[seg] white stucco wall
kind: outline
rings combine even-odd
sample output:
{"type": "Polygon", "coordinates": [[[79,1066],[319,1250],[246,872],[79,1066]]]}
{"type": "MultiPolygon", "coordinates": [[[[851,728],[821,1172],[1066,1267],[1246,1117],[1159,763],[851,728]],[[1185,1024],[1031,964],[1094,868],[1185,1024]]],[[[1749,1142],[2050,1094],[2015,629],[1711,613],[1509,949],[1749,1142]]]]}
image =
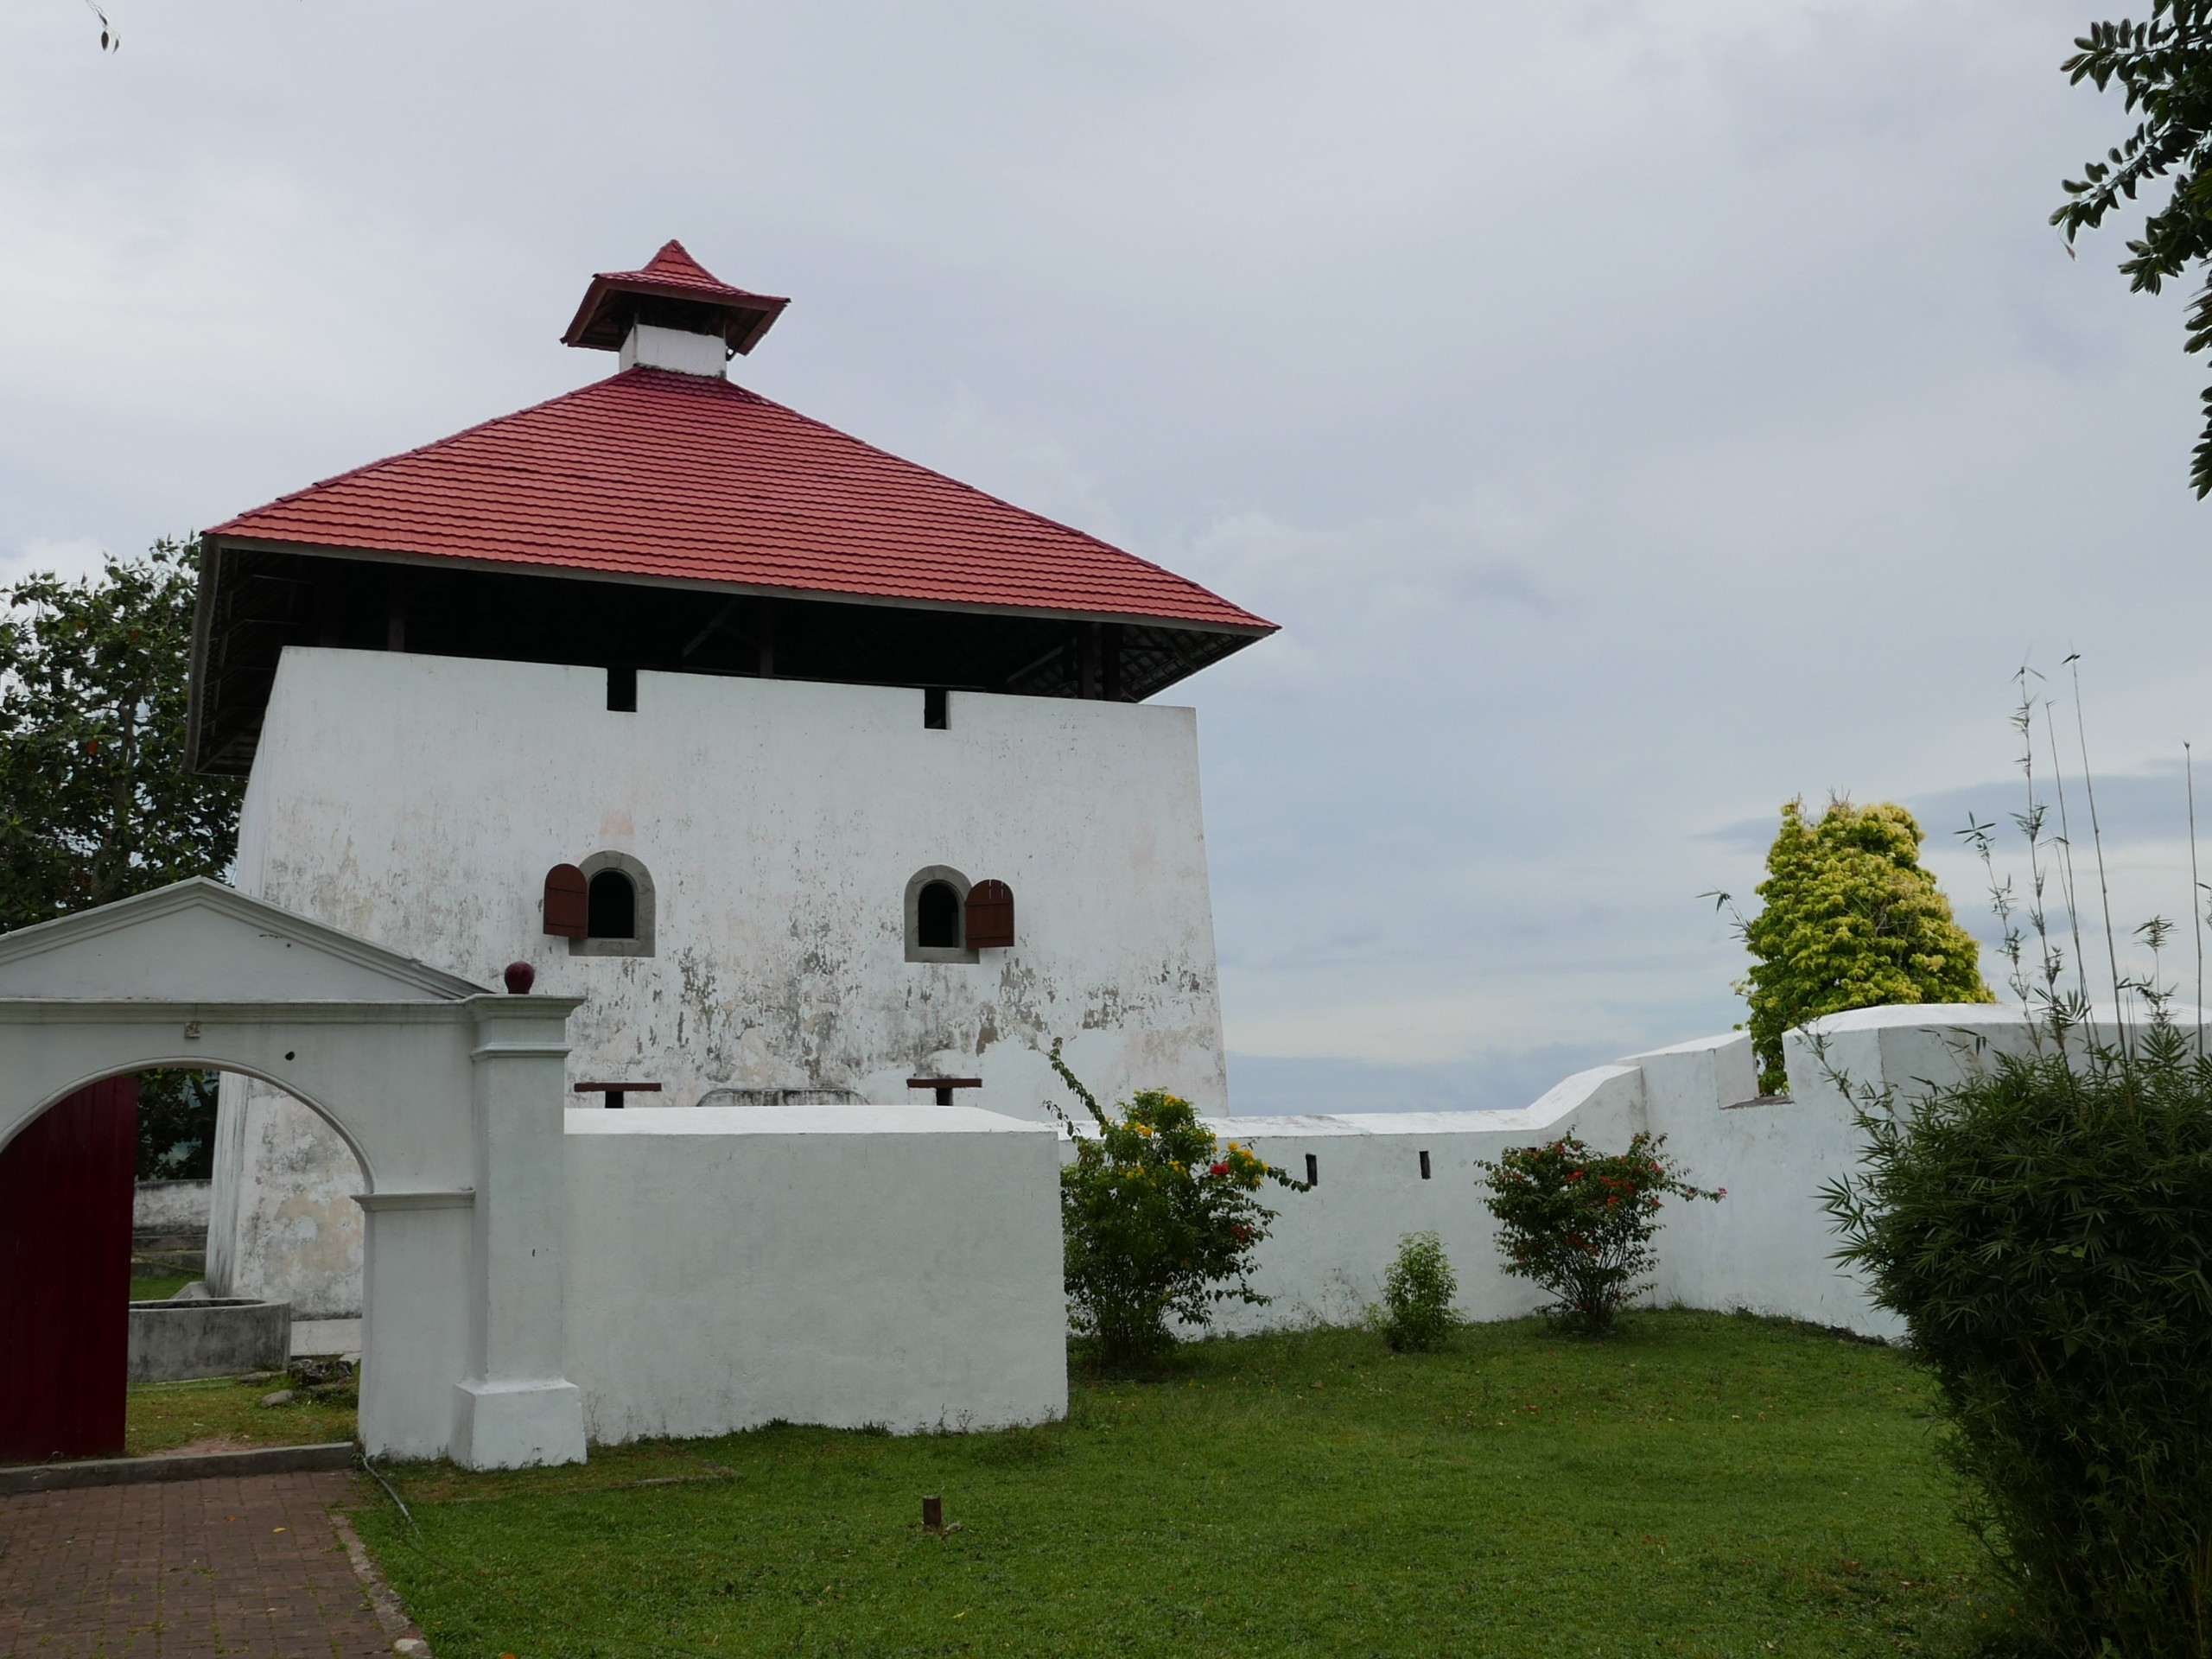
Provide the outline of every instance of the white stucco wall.
{"type": "Polygon", "coordinates": [[[1253,1287],[1274,1300],[1265,1306],[1220,1304],[1215,1328],[1233,1333],[1300,1323],[1353,1323],[1381,1294],[1381,1278],[1404,1234],[1434,1230],[1459,1273],[1462,1316],[1481,1321],[1533,1312],[1544,1300],[1530,1285],[1496,1271],[1495,1224],[1477,1195],[1475,1161],[1573,1126],[1594,1142],[1621,1142],[1641,1124],[1641,1081],[1632,1068],[1600,1067],[1566,1080],[1530,1107],[1510,1112],[1369,1113],[1211,1120],[1217,1136],[1246,1143],[1266,1161],[1303,1180],[1309,1154],[1316,1160],[1319,1184],[1306,1193],[1268,1186],[1262,1196],[1278,1217],[1261,1251],[1253,1287]],[[1421,1178],[1419,1154],[1431,1154],[1431,1178],[1421,1178]]]}
{"type": "MultiPolygon", "coordinates": [[[[846,1089],[864,1100],[902,1101],[910,1075],[980,1077],[961,1104],[1042,1120],[1042,1100],[1062,1093],[1043,1056],[1053,1039],[1102,1097],[1160,1084],[1217,1110],[1226,1096],[1193,711],[1183,708],[951,693],[948,730],[925,729],[920,690],[642,672],[636,713],[608,712],[602,670],[293,647],[284,652],[242,811],[237,880],[240,889],[489,983],[518,958],[535,965],[539,991],[588,997],[572,1023],[571,1081],[658,1081],[662,1106],[690,1106],[715,1087],[846,1089]],[[655,886],[657,950],[652,957],[581,957],[541,931],[544,872],[603,850],[641,860],[655,886]],[[1017,943],[972,963],[906,962],[904,896],[912,874],[931,864],[1009,883],[1016,898],[1017,943]]],[[[307,1318],[359,1310],[359,1220],[346,1198],[359,1180],[341,1146],[302,1108],[261,1085],[225,1079],[209,1279],[219,1292],[286,1298],[307,1318]]]]}
{"type": "Polygon", "coordinates": [[[1657,1302],[1781,1315],[1887,1338],[1901,1333],[1899,1322],[1870,1303],[1859,1280],[1833,1259],[1839,1243],[1820,1197],[1824,1185],[1855,1173],[1859,1139],[1850,1103],[1829,1094],[1761,1098],[1748,1034],[1732,1033],[1631,1058],[1645,1081],[1645,1120],[1695,1185],[1727,1190],[1719,1204],[1669,1202],[1652,1296],[1657,1302]]]}
{"type": "Polygon", "coordinates": [[[879,1422],[896,1430],[1003,1427],[1063,1416],[1067,1407],[1055,1130],[973,1108],[905,1105],[572,1110],[568,1114],[567,1375],[583,1389],[587,1422],[594,1440],[718,1434],[775,1419],[851,1427],[879,1422]]]}
{"type": "Polygon", "coordinates": [[[208,1225],[211,1182],[200,1179],[168,1179],[137,1182],[134,1189],[133,1231],[146,1233],[185,1234],[203,1230],[208,1225]]]}
{"type": "Polygon", "coordinates": [[[1321,1184],[1311,1193],[1268,1192],[1280,1218],[1262,1250],[1254,1287],[1275,1300],[1262,1309],[1226,1304],[1217,1328],[1235,1332],[1313,1321],[1348,1322],[1380,1296],[1382,1276],[1406,1232],[1437,1230],[1460,1279],[1460,1313],[1478,1320],[1529,1312],[1542,1300],[1530,1285],[1504,1274],[1472,1162],[1571,1131],[1605,1151],[1619,1151],[1639,1129],[1661,1135],[1694,1185],[1728,1189],[1719,1204],[1670,1201],[1663,1211],[1651,1301],[1782,1315],[1891,1338],[1901,1327],[1833,1257],[1839,1243],[1820,1198],[1828,1183],[1855,1173],[1859,1142],[1852,1101],[1828,1075],[1832,1067],[1857,1088],[1892,1089],[1903,1107],[1993,1052],[2025,1051],[2029,1031],[2018,1011],[1994,1004],[1873,1008],[1832,1017],[1785,1039],[1791,1096],[1759,1099],[1748,1036],[1729,1033],[1630,1058],[1568,1078],[1529,1108],[1499,1113],[1376,1114],[1214,1120],[1217,1135],[1249,1141],[1264,1159],[1302,1178],[1308,1153],[1319,1159],[1321,1184]],[[1420,1179],[1418,1152],[1430,1151],[1433,1179],[1420,1179]]]}
{"type": "Polygon", "coordinates": [[[299,1320],[360,1317],[363,1222],[353,1198],[364,1189],[363,1173],[349,1148],[322,1117],[291,1096],[260,1080],[227,1072],[220,1079],[207,1245],[207,1281],[213,1294],[289,1301],[299,1320]]]}

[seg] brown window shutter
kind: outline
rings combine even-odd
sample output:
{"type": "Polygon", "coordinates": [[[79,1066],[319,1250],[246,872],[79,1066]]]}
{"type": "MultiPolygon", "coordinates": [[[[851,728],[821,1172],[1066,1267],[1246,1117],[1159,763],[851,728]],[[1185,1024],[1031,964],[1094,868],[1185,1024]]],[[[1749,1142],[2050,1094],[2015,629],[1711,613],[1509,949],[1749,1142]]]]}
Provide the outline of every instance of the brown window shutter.
{"type": "Polygon", "coordinates": [[[587,938],[588,905],[588,883],[581,869],[570,863],[554,866],[546,874],[543,893],[543,931],[549,935],[575,938],[587,938]]]}
{"type": "Polygon", "coordinates": [[[965,941],[969,948],[1006,948],[1014,944],[1014,895],[1006,883],[990,879],[976,884],[969,891],[966,903],[965,941]]]}

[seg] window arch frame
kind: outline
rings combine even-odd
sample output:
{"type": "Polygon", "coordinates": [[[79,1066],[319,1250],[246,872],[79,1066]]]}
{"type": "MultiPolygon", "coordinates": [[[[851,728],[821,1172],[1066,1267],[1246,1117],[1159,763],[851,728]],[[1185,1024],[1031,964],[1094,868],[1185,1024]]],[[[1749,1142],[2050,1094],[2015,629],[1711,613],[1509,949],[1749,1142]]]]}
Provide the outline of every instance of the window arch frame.
{"type": "Polygon", "coordinates": [[[587,896],[593,879],[610,871],[628,878],[633,894],[633,936],[626,938],[583,937],[567,939],[571,957],[651,957],[656,955],[657,906],[654,882],[645,864],[630,854],[602,849],[579,861],[577,867],[585,878],[587,896]]]}
{"type": "Polygon", "coordinates": [[[966,944],[966,909],[968,896],[974,884],[959,870],[946,865],[929,865],[915,872],[906,883],[904,899],[904,929],[905,958],[908,963],[975,963],[980,962],[980,952],[966,944]],[[940,881],[952,887],[957,897],[960,944],[954,946],[929,946],[919,944],[919,899],[924,887],[940,881]]]}

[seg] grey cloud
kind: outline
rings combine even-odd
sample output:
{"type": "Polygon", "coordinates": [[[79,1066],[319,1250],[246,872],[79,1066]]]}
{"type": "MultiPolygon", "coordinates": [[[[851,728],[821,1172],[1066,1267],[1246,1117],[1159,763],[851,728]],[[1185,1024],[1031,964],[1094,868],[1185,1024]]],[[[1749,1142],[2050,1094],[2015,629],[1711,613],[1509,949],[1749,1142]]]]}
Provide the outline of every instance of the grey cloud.
{"type": "MultiPolygon", "coordinates": [[[[2110,845],[2168,844],[2186,840],[2189,825],[2188,787],[2180,764],[2094,778],[2094,825],[2110,845]]],[[[2018,819],[2031,810],[2028,785],[2017,776],[1929,791],[1859,797],[1863,800],[1894,798],[1911,810],[1930,843],[1939,849],[1954,842],[1972,822],[1993,828],[2000,842],[2024,842],[2018,819]]],[[[1777,829],[1777,812],[1737,820],[1700,833],[1698,838],[1764,855],[1777,829]]],[[[2093,833],[2090,794],[2078,773],[2067,779],[2064,823],[2077,849],[2088,850],[2093,833]]],[[[2062,803],[2048,776],[2037,781],[2034,798],[2043,807],[2042,835],[2056,838],[2062,834],[2062,803]]],[[[2200,780],[2199,833],[2212,836],[2212,773],[2200,780]]],[[[1827,796],[1807,796],[1808,810],[1820,811],[1827,796]]]]}
{"type": "MultiPolygon", "coordinates": [[[[1375,1064],[1626,1049],[1729,1025],[1741,954],[1699,891],[1751,889],[1777,803],[1834,786],[1905,800],[1941,841],[1967,809],[1999,813],[2014,641],[2067,634],[2110,716],[2108,828],[2143,906],[2171,906],[2163,765],[2212,700],[2196,621],[2212,600],[2202,510],[2183,487],[2199,366],[2180,356],[2179,304],[2130,296],[2111,270],[2126,226],[2069,264],[2043,224],[2062,174],[2113,139],[2122,113],[2055,73],[2081,18],[2075,0],[1511,6],[1227,4],[665,5],[649,96],[605,52],[597,10],[401,0],[378,8],[142,8],[126,54],[100,58],[66,6],[13,6],[0,22],[0,546],[135,546],[575,385],[604,367],[552,343],[589,270],[633,262],[672,233],[727,278],[796,297],[741,377],[768,395],[1185,570],[1287,626],[1173,695],[1199,706],[1230,1042],[1245,1057],[1334,1054],[1375,1064]]],[[[1955,893],[1975,879],[1950,848],[1936,851],[1955,893]]]]}

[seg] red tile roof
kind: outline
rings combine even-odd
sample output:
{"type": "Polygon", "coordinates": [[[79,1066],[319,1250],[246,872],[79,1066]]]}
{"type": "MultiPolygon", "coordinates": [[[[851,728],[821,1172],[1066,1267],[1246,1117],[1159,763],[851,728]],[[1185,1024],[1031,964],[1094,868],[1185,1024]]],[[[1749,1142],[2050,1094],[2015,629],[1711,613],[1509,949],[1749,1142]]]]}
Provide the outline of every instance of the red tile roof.
{"type": "Polygon", "coordinates": [[[1157,565],[883,451],[721,379],[639,366],[439,442],[338,476],[216,525],[207,535],[242,543],[461,558],[482,565],[590,571],[616,576],[1033,613],[1160,622],[1249,632],[1272,632],[1273,625],[1157,565]]]}
{"type": "Polygon", "coordinates": [[[757,294],[721,283],[693,258],[677,240],[670,239],[639,271],[595,273],[563,340],[567,346],[618,351],[626,336],[639,296],[681,301],[715,308],[721,314],[721,328],[733,351],[747,354],[790,302],[785,298],[757,294]]]}
{"type": "Polygon", "coordinates": [[[745,291],[722,283],[690,256],[679,241],[673,238],[664,244],[640,271],[626,273],[601,273],[613,280],[654,281],[709,291],[719,296],[753,297],[745,291]]]}

